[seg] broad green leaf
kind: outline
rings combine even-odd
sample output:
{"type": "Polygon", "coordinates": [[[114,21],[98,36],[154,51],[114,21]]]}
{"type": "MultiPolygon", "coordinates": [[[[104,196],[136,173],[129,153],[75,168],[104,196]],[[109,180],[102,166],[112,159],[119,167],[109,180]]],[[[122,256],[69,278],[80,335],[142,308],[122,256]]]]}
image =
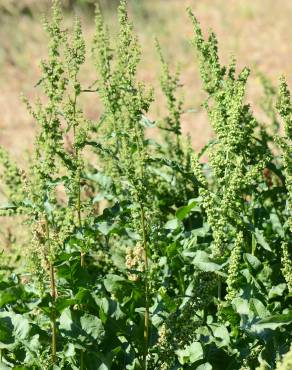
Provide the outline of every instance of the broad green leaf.
{"type": "Polygon", "coordinates": [[[74,345],[71,343],[67,343],[65,347],[63,353],[65,358],[69,358],[74,356],[76,353],[74,345]]]}
{"type": "Polygon", "coordinates": [[[199,360],[203,359],[203,350],[202,346],[200,342],[194,342],[190,345],[185,347],[185,349],[177,350],[176,353],[178,357],[180,364],[192,364],[199,360]]]}
{"type": "Polygon", "coordinates": [[[216,341],[218,346],[220,347],[224,346],[228,346],[230,342],[230,338],[229,333],[227,329],[224,325],[215,324],[211,324],[210,326],[212,329],[213,334],[217,341],[216,341]]]}
{"type": "Polygon", "coordinates": [[[196,207],[197,203],[194,201],[191,202],[191,203],[185,206],[183,206],[177,209],[176,214],[176,218],[181,221],[187,217],[192,210],[196,207]]]}
{"type": "Polygon", "coordinates": [[[104,334],[104,329],[101,320],[97,317],[93,315],[85,313],[80,319],[81,327],[87,334],[91,336],[95,339],[97,339],[104,334]]]}
{"type": "Polygon", "coordinates": [[[283,226],[280,220],[278,214],[277,216],[277,211],[276,213],[275,211],[270,214],[270,220],[272,224],[274,230],[282,237],[284,237],[285,233],[284,227],[283,226]]]}
{"type": "Polygon", "coordinates": [[[166,289],[164,288],[160,288],[159,290],[159,294],[160,294],[163,301],[166,307],[169,312],[174,312],[176,310],[177,306],[175,302],[167,293],[166,289]]]}
{"type": "Polygon", "coordinates": [[[67,307],[62,313],[59,319],[59,329],[64,331],[65,335],[69,335],[71,337],[76,341],[81,341],[81,342],[85,340],[85,338],[91,337],[96,340],[96,339],[100,339],[104,332],[103,326],[101,320],[96,316],[86,313],[82,315],[81,312],[72,311],[67,307]]]}
{"type": "Polygon", "coordinates": [[[269,299],[274,298],[278,296],[280,296],[281,297],[286,289],[287,289],[287,285],[286,283],[282,283],[272,287],[269,292],[268,295],[269,299]]]}
{"type": "Polygon", "coordinates": [[[60,329],[64,329],[64,330],[68,331],[72,330],[73,324],[72,314],[70,308],[66,308],[62,313],[59,319],[60,325],[59,324],[60,329]]]}
{"type": "Polygon", "coordinates": [[[5,304],[12,303],[16,302],[18,299],[21,299],[21,294],[22,296],[23,291],[20,287],[14,286],[7,288],[4,290],[0,291],[0,307],[3,307],[5,304]]]}
{"type": "MultiPolygon", "coordinates": [[[[8,365],[6,365],[2,363],[0,363],[0,370],[11,370],[12,368],[7,366],[8,365]]],[[[20,367],[16,366],[18,367],[12,367],[14,368],[13,369],[28,370],[30,370],[26,367],[20,367]]]]}
{"type": "Polygon", "coordinates": [[[180,223],[179,223],[178,219],[174,218],[176,219],[169,220],[165,225],[164,228],[170,230],[175,230],[179,227],[180,223]]]}
{"type": "Polygon", "coordinates": [[[261,265],[261,263],[258,258],[253,255],[248,253],[244,253],[244,258],[252,268],[254,270],[258,270],[261,265]]]}
{"type": "Polygon", "coordinates": [[[250,308],[252,312],[254,312],[257,317],[263,318],[270,314],[268,310],[267,310],[265,305],[259,300],[255,298],[251,298],[249,302],[250,308]]]}
{"type": "Polygon", "coordinates": [[[223,266],[211,261],[209,258],[209,255],[204,251],[200,250],[195,253],[195,257],[193,261],[193,263],[199,270],[207,272],[212,272],[220,270],[223,266]]]}
{"type": "Polygon", "coordinates": [[[107,365],[103,363],[103,364],[100,365],[98,369],[99,370],[110,370],[110,369],[107,365]]]}
{"type": "Polygon", "coordinates": [[[250,311],[249,305],[247,300],[239,297],[238,298],[234,298],[232,301],[232,305],[237,313],[241,315],[248,315],[250,311]]]}
{"type": "Polygon", "coordinates": [[[14,327],[12,321],[12,320],[9,314],[5,312],[0,312],[0,348],[6,348],[6,345],[15,343],[14,342],[14,337],[13,333],[14,327]]]}
{"type": "Polygon", "coordinates": [[[269,316],[257,322],[256,326],[258,327],[274,329],[278,327],[283,325],[287,325],[291,323],[292,321],[292,310],[289,310],[291,311],[287,314],[281,314],[269,316]]]}
{"type": "Polygon", "coordinates": [[[118,275],[112,274],[108,274],[105,279],[104,281],[104,285],[107,291],[111,293],[114,293],[121,289],[126,282],[127,284],[127,282],[124,277],[122,277],[118,275]]]}
{"type": "Polygon", "coordinates": [[[36,353],[40,350],[41,344],[40,339],[40,335],[38,334],[36,334],[31,337],[30,336],[28,342],[27,340],[27,345],[30,350],[36,353]]]}
{"type": "Polygon", "coordinates": [[[194,363],[197,361],[202,359],[204,354],[202,346],[200,342],[195,342],[191,344],[188,349],[190,354],[190,363],[194,363]]]}
{"type": "Polygon", "coordinates": [[[196,370],[211,370],[213,369],[211,364],[207,362],[208,363],[205,363],[197,367],[196,370]]]}
{"type": "Polygon", "coordinates": [[[259,230],[260,229],[255,229],[255,234],[257,242],[266,250],[271,252],[272,250],[266,240],[263,234],[263,231],[259,230]]]}
{"type": "Polygon", "coordinates": [[[292,312],[291,310],[288,314],[284,314],[272,315],[266,317],[256,322],[251,325],[251,330],[257,333],[261,333],[267,329],[272,330],[274,330],[280,327],[291,324],[292,322],[292,312]]]}
{"type": "Polygon", "coordinates": [[[12,322],[14,327],[14,331],[15,338],[20,339],[27,339],[29,334],[29,329],[30,329],[29,325],[29,321],[22,315],[13,315],[12,318],[12,322]]]}
{"type": "Polygon", "coordinates": [[[74,304],[75,302],[75,300],[73,299],[67,299],[62,297],[58,297],[57,299],[56,306],[56,311],[60,313],[66,308],[74,304]]]}
{"type": "Polygon", "coordinates": [[[99,224],[98,222],[97,228],[102,234],[106,236],[110,234],[111,232],[115,227],[113,224],[109,224],[108,222],[100,222],[99,224]]]}

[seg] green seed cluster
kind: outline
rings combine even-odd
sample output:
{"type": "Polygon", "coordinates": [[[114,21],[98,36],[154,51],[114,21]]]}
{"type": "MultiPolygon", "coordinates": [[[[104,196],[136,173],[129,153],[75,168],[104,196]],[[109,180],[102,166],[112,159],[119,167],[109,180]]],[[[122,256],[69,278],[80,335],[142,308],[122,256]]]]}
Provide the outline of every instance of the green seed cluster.
{"type": "Polygon", "coordinates": [[[184,347],[192,343],[195,338],[195,328],[199,327],[202,321],[193,314],[198,309],[197,302],[191,299],[179,309],[179,311],[172,314],[167,318],[166,322],[161,325],[158,331],[158,341],[155,349],[158,353],[159,360],[157,364],[162,368],[168,369],[172,367],[176,360],[175,351],[184,347]]]}
{"type": "Polygon", "coordinates": [[[291,293],[292,291],[292,266],[291,257],[289,253],[288,244],[289,243],[284,242],[282,245],[282,256],[281,260],[282,266],[282,272],[287,284],[289,292],[291,293]]]}
{"type": "MultiPolygon", "coordinates": [[[[216,134],[217,138],[209,153],[209,163],[214,175],[214,183],[210,184],[212,190],[201,189],[200,193],[204,200],[204,207],[208,216],[208,220],[213,229],[214,243],[214,255],[219,256],[224,254],[225,246],[228,239],[232,240],[234,232],[242,229],[242,215],[244,208],[245,197],[257,183],[262,176],[262,172],[270,157],[268,151],[263,148],[259,149],[256,145],[256,141],[251,139],[257,122],[253,116],[249,105],[244,103],[245,93],[249,70],[244,68],[236,78],[235,71],[235,61],[233,60],[228,68],[220,66],[218,55],[217,41],[215,36],[212,32],[206,42],[203,36],[200,26],[194,15],[190,12],[195,32],[194,44],[198,53],[201,75],[208,98],[204,105],[207,111],[213,128],[216,134]]],[[[197,159],[192,163],[195,174],[202,184],[207,188],[207,182],[203,182],[200,167],[197,159]]]]}
{"type": "MultiPolygon", "coordinates": [[[[11,203],[19,205],[19,203],[23,200],[24,196],[23,185],[23,180],[22,175],[20,171],[16,165],[11,159],[7,152],[4,148],[0,147],[0,164],[3,169],[1,172],[1,180],[2,184],[6,187],[3,189],[7,198],[11,203]]],[[[9,209],[5,210],[2,210],[3,214],[9,213],[9,209]]]]}
{"type": "Polygon", "coordinates": [[[179,68],[173,76],[170,71],[170,68],[163,55],[160,44],[156,40],[156,46],[160,59],[162,70],[160,81],[162,91],[166,99],[169,114],[165,119],[164,126],[162,127],[168,134],[171,133],[174,135],[165,135],[166,142],[170,143],[171,140],[173,146],[173,140],[175,140],[175,151],[178,158],[181,154],[181,118],[183,111],[183,99],[176,96],[178,87],[179,87],[180,75],[179,68]]]}
{"type": "Polygon", "coordinates": [[[277,140],[281,146],[283,159],[285,170],[286,186],[288,193],[288,210],[290,215],[289,220],[290,231],[292,232],[292,106],[290,92],[288,88],[287,83],[283,77],[281,80],[277,105],[278,111],[284,122],[285,136],[284,138],[277,138],[277,140]]]}
{"type": "Polygon", "coordinates": [[[244,242],[243,234],[241,231],[236,237],[235,243],[230,255],[228,271],[227,281],[227,294],[226,298],[227,300],[231,300],[235,297],[237,293],[237,289],[238,277],[240,268],[241,256],[243,248],[244,242]]]}
{"type": "MultiPolygon", "coordinates": [[[[28,110],[39,125],[31,167],[22,176],[22,182],[14,180],[14,186],[23,185],[16,194],[23,201],[17,205],[30,218],[32,237],[32,251],[34,264],[42,275],[40,267],[48,271],[49,261],[53,261],[55,255],[76,226],[81,226],[81,214],[85,212],[85,205],[81,199],[81,174],[84,167],[84,159],[80,156],[87,137],[88,123],[78,105],[78,98],[82,90],[78,77],[80,69],[85,60],[85,44],[82,34],[80,21],[76,18],[71,40],[69,40],[69,31],[62,29],[62,16],[59,1],[54,1],[52,20],[44,19],[44,27],[49,37],[49,46],[48,59],[41,62],[42,75],[38,84],[42,89],[47,98],[45,104],[38,99],[33,107],[24,96],[23,98],[28,110]],[[69,144],[65,143],[66,133],[69,144]]],[[[19,170],[14,169],[15,175],[19,170]]],[[[5,168],[9,168],[6,163],[5,168]]]]}

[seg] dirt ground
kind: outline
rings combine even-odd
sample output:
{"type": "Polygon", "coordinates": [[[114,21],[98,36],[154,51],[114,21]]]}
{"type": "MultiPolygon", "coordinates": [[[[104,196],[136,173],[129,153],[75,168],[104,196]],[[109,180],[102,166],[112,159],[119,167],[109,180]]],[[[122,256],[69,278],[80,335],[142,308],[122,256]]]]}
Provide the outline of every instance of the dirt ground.
{"type": "MultiPolygon", "coordinates": [[[[190,6],[201,23],[204,30],[213,29],[219,38],[220,55],[222,62],[227,63],[232,54],[237,58],[239,69],[244,66],[255,67],[270,77],[276,85],[280,75],[285,74],[291,86],[292,82],[292,65],[290,59],[292,48],[292,29],[291,25],[292,15],[292,0],[269,0],[131,0],[130,5],[133,21],[142,46],[143,56],[138,76],[150,86],[158,87],[159,64],[154,45],[154,37],[157,36],[168,59],[174,68],[178,62],[181,66],[183,90],[186,108],[198,108],[203,98],[195,53],[190,43],[192,35],[192,26],[186,12],[186,7],[190,6]]],[[[22,92],[32,100],[41,93],[35,86],[40,76],[39,61],[46,56],[46,37],[41,25],[39,13],[19,12],[5,12],[1,7],[1,2],[8,0],[0,0],[0,84],[0,145],[4,145],[21,164],[24,160],[25,154],[32,146],[36,126],[19,99],[22,92]]],[[[212,135],[212,131],[208,124],[205,113],[199,112],[185,114],[183,120],[183,131],[190,133],[196,149],[200,149],[212,135]]],[[[256,114],[260,114],[256,104],[262,93],[258,80],[253,72],[249,82],[248,99],[252,104],[256,114]]],[[[98,97],[92,93],[84,104],[85,110],[89,118],[98,119],[100,108],[98,97]]],[[[82,13],[85,37],[89,46],[94,29],[93,15],[82,13]]],[[[90,46],[88,56],[89,61],[83,70],[82,79],[85,87],[97,78],[90,58],[90,46]]],[[[157,102],[153,105],[150,115],[153,120],[164,114],[160,92],[157,92],[157,102]]],[[[115,15],[107,11],[106,17],[113,35],[117,27],[115,15]]],[[[69,25],[73,17],[73,11],[66,14],[65,22],[69,25]]]]}

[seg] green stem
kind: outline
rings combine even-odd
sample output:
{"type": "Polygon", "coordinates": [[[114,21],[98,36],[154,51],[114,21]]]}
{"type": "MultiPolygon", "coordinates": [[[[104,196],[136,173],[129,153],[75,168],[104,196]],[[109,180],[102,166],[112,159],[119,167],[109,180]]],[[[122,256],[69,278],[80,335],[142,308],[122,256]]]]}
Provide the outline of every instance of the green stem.
{"type": "MultiPolygon", "coordinates": [[[[77,188],[78,186],[77,193],[77,209],[78,227],[80,228],[82,227],[81,212],[81,191],[80,180],[81,176],[79,164],[79,151],[77,147],[75,146],[75,160],[77,164],[78,168],[77,169],[77,182],[78,180],[77,188]]],[[[74,93],[73,108],[73,126],[74,144],[77,144],[76,143],[76,124],[77,126],[76,119],[76,111],[77,97],[77,93],[75,89],[74,93]]],[[[81,267],[85,267],[85,254],[82,250],[80,253],[80,263],[81,267]]],[[[77,82],[77,76],[75,76],[75,85],[77,82]]]]}
{"type": "Polygon", "coordinates": [[[81,350],[80,359],[80,370],[84,370],[85,369],[84,358],[84,352],[85,351],[81,350]]]}
{"type": "MultiPolygon", "coordinates": [[[[80,176],[80,168],[78,168],[78,185],[77,204],[77,212],[78,222],[78,226],[81,230],[82,225],[81,212],[81,195],[80,176]]],[[[85,267],[85,253],[86,252],[82,251],[80,253],[80,263],[81,267],[85,267]]],[[[77,153],[77,161],[78,159],[78,151],[77,153]]]]}
{"type": "MultiPolygon", "coordinates": [[[[50,260],[49,265],[50,280],[51,300],[52,307],[51,310],[51,326],[52,330],[51,351],[51,356],[53,366],[56,362],[57,342],[57,334],[56,313],[56,290],[55,273],[53,264],[50,260]]],[[[50,239],[49,230],[49,226],[47,217],[46,217],[45,221],[46,237],[48,243],[50,239]]]]}
{"type": "MultiPolygon", "coordinates": [[[[252,255],[255,255],[256,249],[256,240],[255,235],[256,234],[252,233],[252,252],[251,250],[252,255]]],[[[251,195],[251,201],[252,217],[252,224],[254,227],[255,230],[255,217],[254,210],[253,199],[253,195],[251,195]]]]}
{"type": "Polygon", "coordinates": [[[50,271],[51,289],[51,293],[52,305],[51,316],[52,336],[52,363],[55,364],[56,362],[57,340],[57,335],[56,314],[56,290],[55,279],[54,268],[52,263],[50,263],[50,271]]]}
{"type": "Polygon", "coordinates": [[[221,300],[222,296],[222,283],[220,278],[219,277],[218,286],[218,300],[221,300]]]}
{"type": "Polygon", "coordinates": [[[146,232],[145,213],[144,209],[142,205],[140,205],[141,213],[141,222],[143,237],[144,260],[145,286],[145,305],[144,328],[144,342],[143,365],[143,369],[147,370],[147,357],[148,353],[149,337],[149,297],[148,274],[148,252],[147,241],[146,232]]]}
{"type": "Polygon", "coordinates": [[[252,255],[254,256],[255,255],[256,247],[256,240],[254,234],[252,234],[252,255]]]}

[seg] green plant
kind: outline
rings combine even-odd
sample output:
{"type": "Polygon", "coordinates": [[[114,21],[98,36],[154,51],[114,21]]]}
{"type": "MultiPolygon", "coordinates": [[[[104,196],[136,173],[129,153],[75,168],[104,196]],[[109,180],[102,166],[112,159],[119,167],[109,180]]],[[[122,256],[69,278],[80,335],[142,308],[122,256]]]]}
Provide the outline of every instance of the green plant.
{"type": "Polygon", "coordinates": [[[24,98],[29,111],[39,125],[31,165],[25,170],[18,169],[4,149],[0,150],[2,188],[8,202],[0,209],[3,215],[22,217],[30,237],[27,267],[9,277],[2,273],[0,283],[0,329],[1,367],[16,369],[146,369],[150,370],[207,369],[275,369],[284,354],[288,352],[291,344],[291,199],[291,101],[287,84],[282,80],[275,110],[272,102],[276,92],[268,88],[264,108],[272,120],[273,130],[269,131],[253,117],[251,106],[245,103],[245,92],[249,71],[245,68],[237,75],[234,60],[228,68],[220,64],[216,37],[213,33],[205,40],[198,22],[190,11],[195,33],[193,44],[197,51],[206,99],[202,105],[207,111],[216,136],[199,154],[194,153],[188,139],[183,138],[180,121],[184,113],[183,100],[178,94],[179,72],[173,75],[158,43],[157,48],[162,66],[161,87],[169,114],[154,121],[149,118],[149,109],[154,97],[153,91],[137,80],[140,48],[127,14],[126,2],[122,0],[119,7],[119,32],[115,46],[111,41],[100,10],[96,9],[96,28],[92,48],[92,57],[98,79],[89,87],[83,87],[78,74],[86,59],[86,49],[79,19],[75,20],[73,31],[63,29],[60,3],[54,0],[52,18],[43,22],[49,37],[49,56],[41,65],[42,76],[37,84],[45,97],[32,105],[24,98]],[[102,111],[96,121],[87,120],[82,108],[82,98],[94,93],[102,104],[102,111]],[[279,137],[277,109],[285,124],[285,137],[279,137]],[[160,130],[160,140],[149,139],[146,132],[151,129],[160,130]],[[203,153],[209,157],[207,163],[199,163],[203,153]],[[281,158],[274,147],[283,152],[281,158]]]}

